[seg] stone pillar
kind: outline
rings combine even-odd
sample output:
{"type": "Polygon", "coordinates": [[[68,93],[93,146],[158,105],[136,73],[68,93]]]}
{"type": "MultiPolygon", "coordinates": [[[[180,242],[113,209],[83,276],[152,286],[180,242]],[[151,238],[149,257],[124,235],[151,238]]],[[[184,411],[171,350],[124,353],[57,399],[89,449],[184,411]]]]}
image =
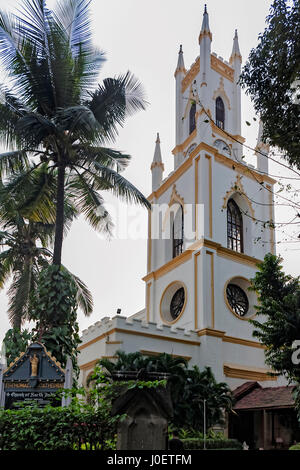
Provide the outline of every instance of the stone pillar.
{"type": "MultiPolygon", "coordinates": [[[[73,383],[73,378],[72,376],[73,372],[73,368],[72,361],[70,357],[68,357],[66,366],[65,371],[65,378],[64,389],[68,389],[68,390],[72,389],[73,383]]],[[[62,399],[62,407],[66,407],[70,405],[72,398],[71,396],[67,396],[66,398],[65,395],[62,399]]]]}

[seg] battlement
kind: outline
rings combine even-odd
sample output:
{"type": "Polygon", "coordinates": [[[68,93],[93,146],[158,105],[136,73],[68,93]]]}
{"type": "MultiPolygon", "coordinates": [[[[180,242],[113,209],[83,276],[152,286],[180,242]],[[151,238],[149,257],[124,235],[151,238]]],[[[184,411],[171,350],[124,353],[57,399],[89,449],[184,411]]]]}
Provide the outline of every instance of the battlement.
{"type": "Polygon", "coordinates": [[[119,329],[123,331],[127,330],[129,334],[131,331],[138,332],[147,332],[147,334],[162,336],[169,336],[199,342],[199,339],[196,331],[186,329],[177,327],[174,325],[168,325],[151,322],[146,322],[143,320],[136,318],[131,319],[124,316],[117,315],[111,318],[106,317],[92,325],[87,329],[83,330],[81,338],[82,342],[82,345],[103,335],[105,335],[111,331],[116,331],[119,329]]]}

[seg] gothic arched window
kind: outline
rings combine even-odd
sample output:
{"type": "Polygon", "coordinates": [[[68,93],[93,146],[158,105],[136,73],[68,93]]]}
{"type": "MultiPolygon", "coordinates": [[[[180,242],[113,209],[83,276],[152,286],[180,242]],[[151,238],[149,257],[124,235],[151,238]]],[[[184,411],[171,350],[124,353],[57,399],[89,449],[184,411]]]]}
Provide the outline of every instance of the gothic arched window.
{"type": "Polygon", "coordinates": [[[189,134],[190,134],[195,130],[196,126],[196,104],[197,103],[193,102],[190,109],[189,118],[189,134]]]}
{"type": "Polygon", "coordinates": [[[177,257],[179,255],[183,252],[183,248],[184,228],[184,217],[182,205],[178,204],[172,227],[172,241],[173,247],[172,245],[173,258],[177,257]]]}
{"type": "Polygon", "coordinates": [[[227,245],[229,249],[239,252],[243,253],[243,221],[241,212],[238,206],[233,199],[228,200],[227,209],[227,245]]]}
{"type": "Polygon", "coordinates": [[[224,103],[221,97],[218,97],[216,100],[216,124],[219,128],[224,129],[225,127],[225,108],[224,103]]]}

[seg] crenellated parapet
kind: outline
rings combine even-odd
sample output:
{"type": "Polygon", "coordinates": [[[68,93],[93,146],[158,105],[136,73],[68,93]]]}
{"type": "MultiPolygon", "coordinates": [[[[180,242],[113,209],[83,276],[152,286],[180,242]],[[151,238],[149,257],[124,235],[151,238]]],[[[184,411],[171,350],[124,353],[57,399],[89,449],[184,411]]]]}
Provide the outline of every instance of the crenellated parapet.
{"type": "Polygon", "coordinates": [[[169,325],[152,322],[146,322],[143,320],[135,318],[131,319],[124,316],[117,315],[111,318],[106,317],[92,325],[87,329],[83,330],[81,338],[82,342],[80,348],[91,341],[92,341],[99,337],[103,337],[119,331],[123,333],[125,332],[137,334],[147,333],[147,335],[167,336],[174,338],[199,342],[199,338],[196,331],[191,330],[180,327],[176,327],[176,325],[169,325]]]}

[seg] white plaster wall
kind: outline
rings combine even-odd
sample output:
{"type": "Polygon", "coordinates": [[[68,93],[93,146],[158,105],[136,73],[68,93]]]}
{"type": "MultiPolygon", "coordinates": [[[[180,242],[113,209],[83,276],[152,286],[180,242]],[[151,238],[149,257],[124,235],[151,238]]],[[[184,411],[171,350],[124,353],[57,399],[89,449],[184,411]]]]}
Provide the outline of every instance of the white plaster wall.
{"type": "Polygon", "coordinates": [[[240,338],[253,340],[254,339],[252,335],[253,328],[249,322],[238,318],[230,311],[225,301],[225,291],[224,293],[225,284],[233,277],[239,276],[248,279],[254,278],[255,273],[255,269],[248,265],[243,264],[217,255],[215,258],[215,307],[216,312],[215,319],[215,328],[218,330],[225,331],[227,335],[234,336],[240,338]]]}
{"type": "Polygon", "coordinates": [[[159,323],[162,323],[163,321],[160,315],[160,302],[164,291],[173,281],[181,281],[185,284],[187,292],[187,297],[185,309],[183,314],[176,323],[176,327],[180,327],[184,328],[193,329],[194,311],[194,292],[193,261],[192,258],[187,261],[163,276],[153,282],[153,317],[152,321],[159,323]]]}

